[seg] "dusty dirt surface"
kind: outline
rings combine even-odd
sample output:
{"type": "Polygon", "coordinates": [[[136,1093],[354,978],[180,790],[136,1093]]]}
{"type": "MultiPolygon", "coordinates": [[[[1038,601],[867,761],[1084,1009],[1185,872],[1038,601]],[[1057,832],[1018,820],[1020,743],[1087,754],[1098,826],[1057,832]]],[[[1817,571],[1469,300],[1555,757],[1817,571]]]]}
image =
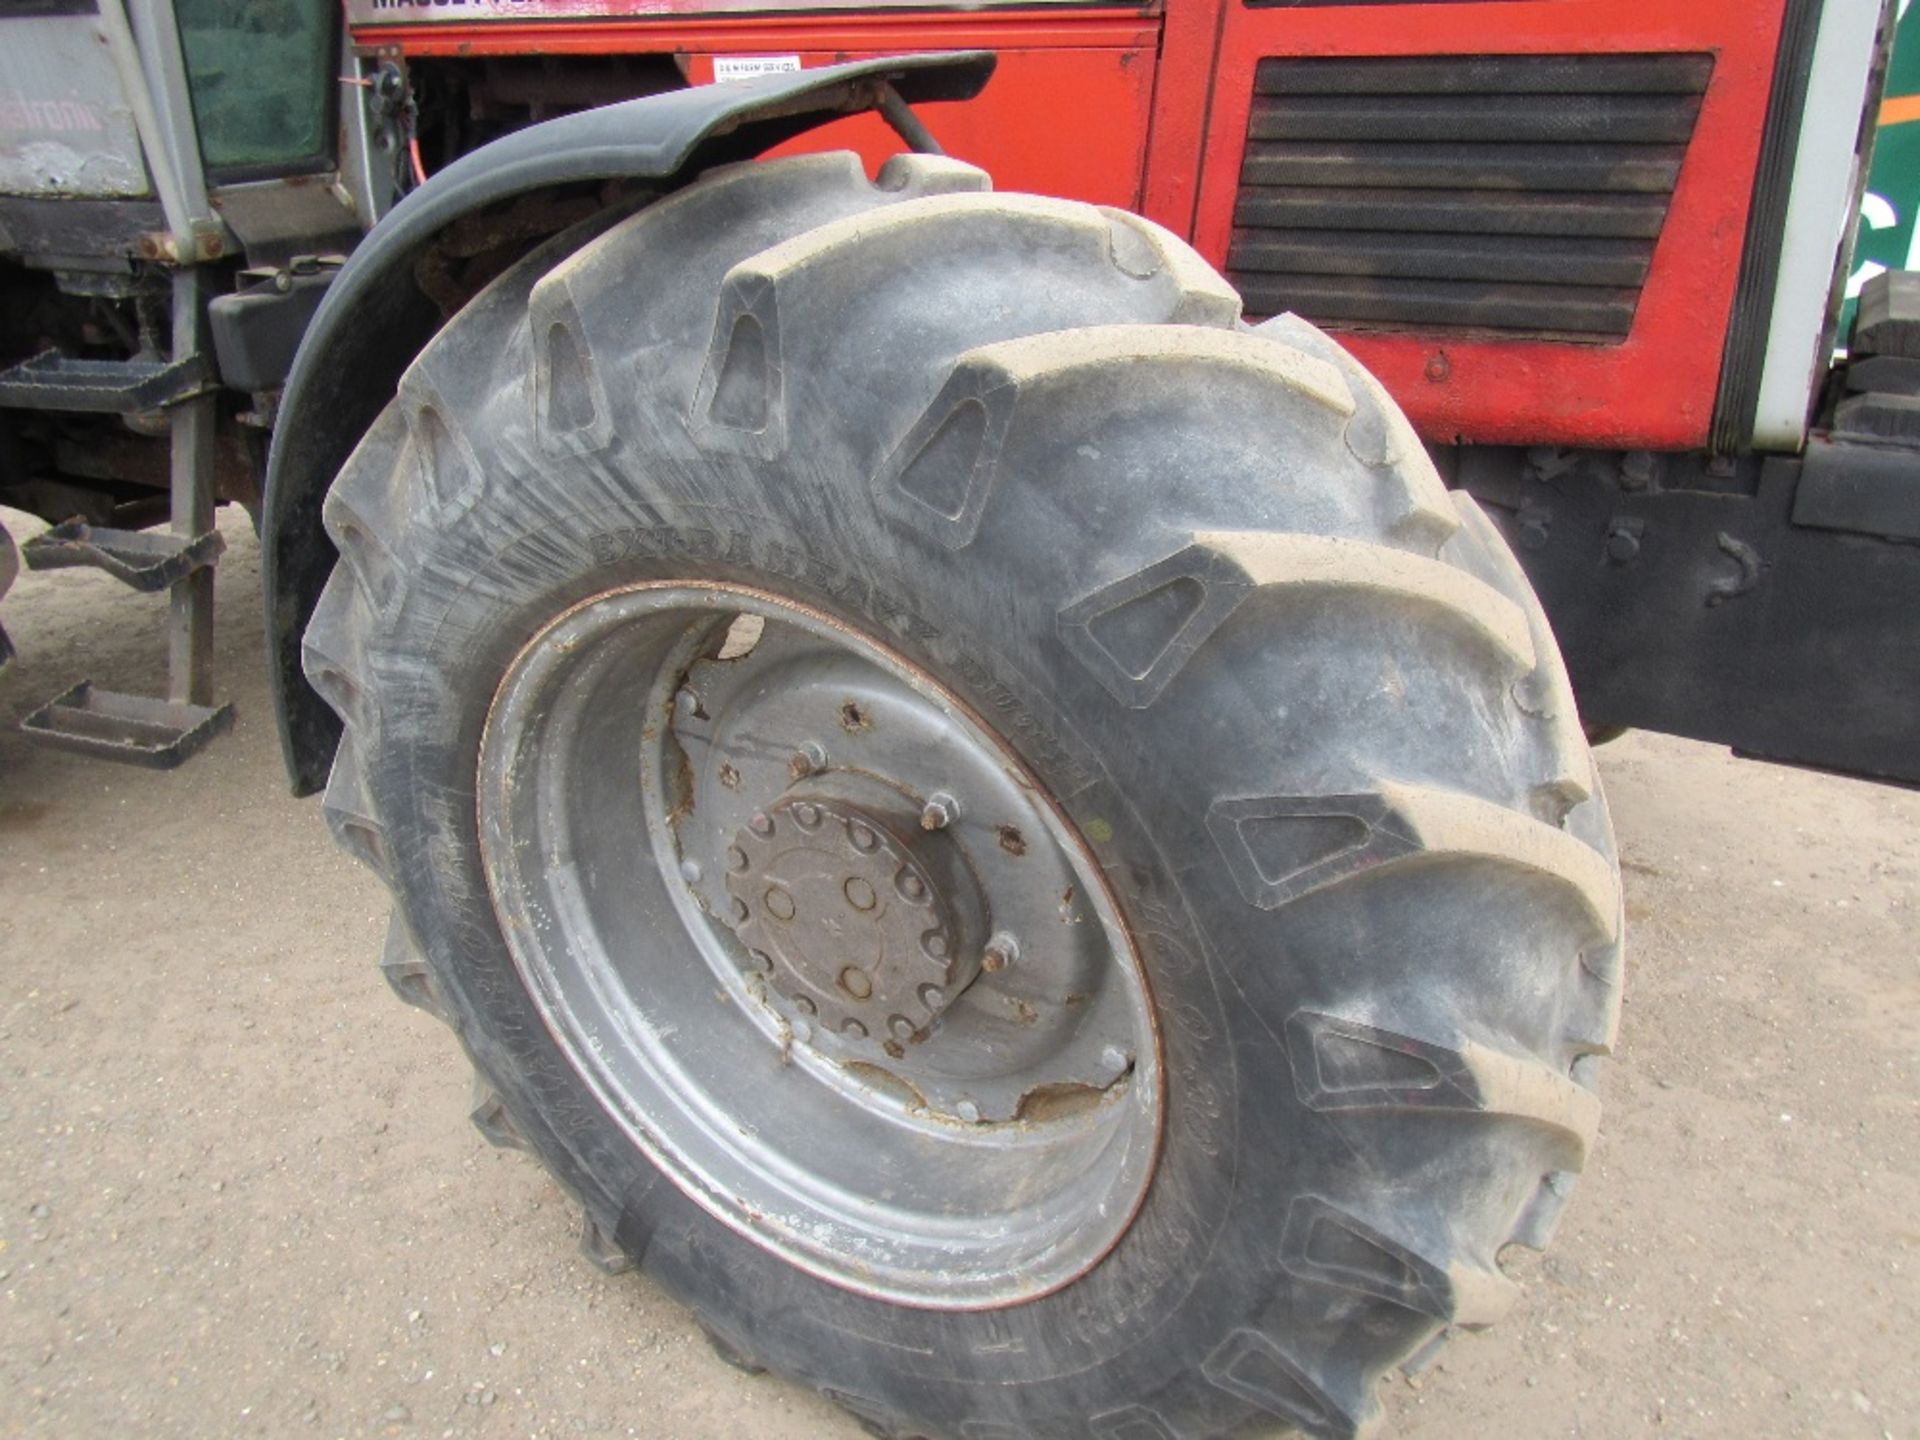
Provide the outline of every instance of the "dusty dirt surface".
{"type": "MultiPolygon", "coordinates": [[[[228,520],[220,647],[223,684],[240,709],[236,731],[172,776],[132,771],[38,750],[11,729],[32,704],[84,676],[124,689],[159,685],[161,608],[87,572],[24,577],[0,612],[24,654],[0,690],[0,1435],[855,1437],[856,1425],[810,1393],[723,1367],[689,1317],[641,1278],[603,1278],[577,1257],[572,1207],[524,1156],[488,1149],[466,1121],[468,1075],[440,1025],[392,1000],[374,966],[387,906],[375,882],[331,846],[316,804],[287,797],[265,694],[256,547],[243,521],[228,520]]],[[[1747,763],[1701,745],[1636,734],[1601,752],[1625,859],[1631,941],[1628,1001],[1603,1138],[1550,1257],[1514,1256],[1528,1295],[1497,1331],[1458,1339],[1420,1379],[1384,1387],[1392,1436],[1920,1436],[1920,945],[1920,795],[1747,763]]]]}

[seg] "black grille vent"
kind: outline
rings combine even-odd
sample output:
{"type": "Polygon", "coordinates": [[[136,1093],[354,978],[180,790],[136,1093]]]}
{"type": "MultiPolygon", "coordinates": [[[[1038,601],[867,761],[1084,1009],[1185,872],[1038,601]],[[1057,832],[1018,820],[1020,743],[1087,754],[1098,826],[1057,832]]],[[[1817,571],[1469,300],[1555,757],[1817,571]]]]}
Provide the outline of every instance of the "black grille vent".
{"type": "Polygon", "coordinates": [[[1712,67],[1710,56],[1664,55],[1267,59],[1259,67],[1226,270],[1255,315],[1291,311],[1340,328],[1473,331],[1598,341],[1627,335],[1712,67]]]}

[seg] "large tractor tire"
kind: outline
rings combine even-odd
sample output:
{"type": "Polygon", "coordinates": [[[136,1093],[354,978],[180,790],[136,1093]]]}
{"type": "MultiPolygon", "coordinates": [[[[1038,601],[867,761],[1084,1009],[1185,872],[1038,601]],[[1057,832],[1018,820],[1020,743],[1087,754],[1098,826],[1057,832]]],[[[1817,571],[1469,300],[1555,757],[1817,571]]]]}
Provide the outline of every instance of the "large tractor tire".
{"type": "Polygon", "coordinates": [[[1363,1434],[1380,1414],[1375,1382],[1451,1328],[1486,1325],[1513,1300],[1500,1251],[1546,1241],[1595,1132],[1594,1069],[1616,1029],[1621,911],[1610,828],[1561,661],[1519,567],[1471,500],[1448,494],[1392,401],[1332,341],[1290,316],[1247,329],[1235,293],[1180,240],[1128,213],[990,190],[983,173],[943,158],[900,157],[870,182],[846,153],[717,170],[657,204],[555,240],[485,290],[423,353],[330,491],[325,522],[343,557],[306,632],[308,675],[346,722],[324,807],[335,832],[394,892],[388,979],[454,1028],[477,1068],[482,1131],[531,1150],[584,1205],[587,1250],[607,1265],[635,1264],[695,1309],[724,1355],[815,1387],[885,1436],[1203,1438],[1292,1426],[1321,1437],[1363,1434]]]}

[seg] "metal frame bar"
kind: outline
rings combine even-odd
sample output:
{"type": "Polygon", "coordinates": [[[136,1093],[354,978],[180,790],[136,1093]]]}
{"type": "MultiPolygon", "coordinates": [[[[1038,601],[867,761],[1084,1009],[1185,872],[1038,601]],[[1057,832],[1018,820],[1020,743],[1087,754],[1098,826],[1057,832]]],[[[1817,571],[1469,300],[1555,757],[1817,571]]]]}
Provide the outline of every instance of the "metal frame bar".
{"type": "Polygon", "coordinates": [[[183,264],[219,255],[224,248],[224,227],[211,207],[198,145],[179,34],[172,6],[161,0],[111,0],[97,0],[102,31],[131,109],[153,184],[170,232],[167,258],[183,264]],[[133,19],[150,41],[144,52],[136,42],[133,19]]]}
{"type": "Polygon", "coordinates": [[[340,46],[340,146],[336,159],[339,179],[365,226],[370,227],[384,215],[398,197],[388,177],[392,168],[392,156],[379,157],[372,128],[369,123],[367,97],[363,90],[370,82],[366,60],[355,51],[351,34],[343,28],[340,46]]]}
{"type": "MultiPolygon", "coordinates": [[[[177,403],[169,411],[171,434],[171,530],[188,541],[213,531],[215,504],[212,481],[217,401],[214,393],[204,393],[177,403]]],[[[213,701],[214,568],[209,565],[193,570],[169,587],[169,700],[175,703],[209,707],[213,701]]],[[[173,353],[176,358],[200,353],[203,342],[203,274],[198,267],[186,267],[175,273],[173,288],[173,353]]]]}

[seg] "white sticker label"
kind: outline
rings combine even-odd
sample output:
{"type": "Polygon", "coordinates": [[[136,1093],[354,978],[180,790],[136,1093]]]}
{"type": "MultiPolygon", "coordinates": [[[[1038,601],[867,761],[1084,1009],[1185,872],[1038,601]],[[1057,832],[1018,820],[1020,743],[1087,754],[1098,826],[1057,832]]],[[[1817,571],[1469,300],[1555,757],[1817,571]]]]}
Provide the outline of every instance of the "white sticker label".
{"type": "Polygon", "coordinates": [[[767,74],[797,72],[802,68],[798,55],[779,55],[775,56],[714,56],[715,81],[722,82],[747,79],[767,74]]]}

